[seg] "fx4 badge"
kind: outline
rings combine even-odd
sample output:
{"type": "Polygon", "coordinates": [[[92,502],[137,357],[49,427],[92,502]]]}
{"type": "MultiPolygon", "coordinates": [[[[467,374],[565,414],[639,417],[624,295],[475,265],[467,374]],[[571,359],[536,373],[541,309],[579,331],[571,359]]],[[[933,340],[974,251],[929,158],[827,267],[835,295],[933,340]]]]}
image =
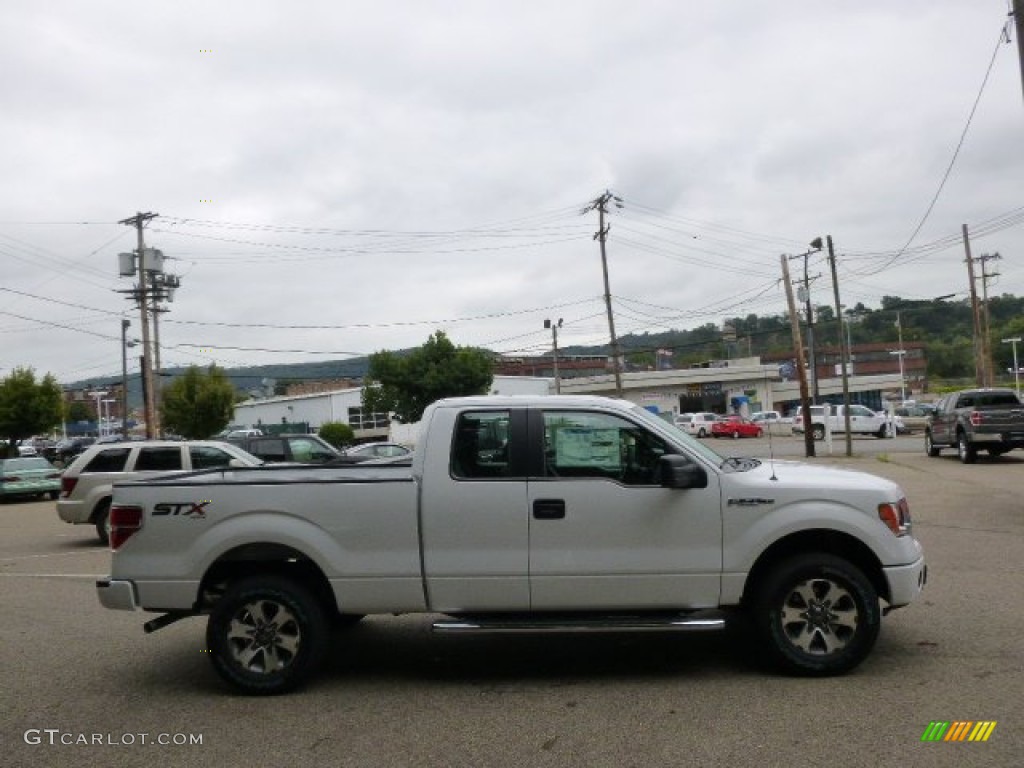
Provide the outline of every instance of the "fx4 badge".
{"type": "Polygon", "coordinates": [[[206,515],[205,508],[213,500],[202,500],[198,502],[168,503],[159,503],[154,506],[153,516],[176,516],[191,517],[194,519],[205,519],[206,515]]]}

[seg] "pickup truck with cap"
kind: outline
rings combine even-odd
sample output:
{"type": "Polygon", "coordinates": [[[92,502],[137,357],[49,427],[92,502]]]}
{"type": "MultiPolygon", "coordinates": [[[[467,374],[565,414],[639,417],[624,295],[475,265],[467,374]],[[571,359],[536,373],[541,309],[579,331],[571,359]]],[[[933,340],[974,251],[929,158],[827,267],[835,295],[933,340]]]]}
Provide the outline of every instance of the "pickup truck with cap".
{"type": "Polygon", "coordinates": [[[930,457],[939,457],[944,447],[954,447],[961,462],[967,464],[975,463],[979,449],[985,451],[993,459],[1015,448],[1024,448],[1024,407],[1014,390],[997,388],[965,389],[948,394],[935,404],[925,427],[925,450],[930,457]]]}
{"type": "Polygon", "coordinates": [[[149,632],[188,616],[206,615],[206,647],[215,670],[226,682],[245,693],[280,693],[306,682],[328,652],[333,632],[373,614],[431,613],[432,628],[439,633],[716,631],[741,620],[768,663],[789,673],[816,676],[842,674],[865,660],[875,643],[884,613],[912,602],[923,589],[928,573],[904,493],[897,484],[859,471],[767,459],[724,458],[668,422],[627,401],[582,396],[480,397],[443,399],[426,408],[415,453],[409,464],[231,467],[116,485],[110,515],[111,573],[97,583],[98,598],[106,608],[158,612],[144,627],[149,632]]]}

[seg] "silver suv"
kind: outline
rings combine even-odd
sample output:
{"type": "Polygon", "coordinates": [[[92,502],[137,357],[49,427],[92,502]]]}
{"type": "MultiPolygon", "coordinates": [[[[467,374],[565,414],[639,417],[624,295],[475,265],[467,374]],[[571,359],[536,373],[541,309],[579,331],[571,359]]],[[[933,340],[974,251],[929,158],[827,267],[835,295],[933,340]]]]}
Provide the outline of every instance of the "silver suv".
{"type": "Polygon", "coordinates": [[[56,505],[59,519],[72,524],[93,524],[101,542],[107,544],[109,530],[108,519],[113,483],[194,470],[262,465],[262,461],[236,446],[226,442],[208,441],[170,442],[166,441],[143,441],[93,445],[80,454],[63,472],[61,480],[61,493],[56,505]]]}

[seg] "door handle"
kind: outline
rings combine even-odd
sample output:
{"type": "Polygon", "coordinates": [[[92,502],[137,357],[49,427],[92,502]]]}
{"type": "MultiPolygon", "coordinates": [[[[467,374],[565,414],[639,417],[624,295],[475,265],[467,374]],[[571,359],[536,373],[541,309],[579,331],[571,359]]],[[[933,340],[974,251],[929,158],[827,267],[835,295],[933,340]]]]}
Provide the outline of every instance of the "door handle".
{"type": "Polygon", "coordinates": [[[538,499],[533,502],[533,515],[535,519],[542,520],[564,519],[566,514],[564,499],[538,499]]]}

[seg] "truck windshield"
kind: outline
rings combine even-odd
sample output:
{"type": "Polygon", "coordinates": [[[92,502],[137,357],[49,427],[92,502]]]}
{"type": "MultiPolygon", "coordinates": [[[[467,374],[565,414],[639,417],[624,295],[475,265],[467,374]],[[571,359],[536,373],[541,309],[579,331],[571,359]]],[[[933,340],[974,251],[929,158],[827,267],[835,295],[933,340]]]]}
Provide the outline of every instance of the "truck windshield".
{"type": "Polygon", "coordinates": [[[655,415],[646,409],[639,406],[635,406],[630,409],[631,414],[635,416],[641,421],[650,426],[656,431],[664,434],[668,434],[675,443],[684,445],[690,451],[716,466],[722,466],[724,458],[694,437],[672,423],[655,415]]]}

